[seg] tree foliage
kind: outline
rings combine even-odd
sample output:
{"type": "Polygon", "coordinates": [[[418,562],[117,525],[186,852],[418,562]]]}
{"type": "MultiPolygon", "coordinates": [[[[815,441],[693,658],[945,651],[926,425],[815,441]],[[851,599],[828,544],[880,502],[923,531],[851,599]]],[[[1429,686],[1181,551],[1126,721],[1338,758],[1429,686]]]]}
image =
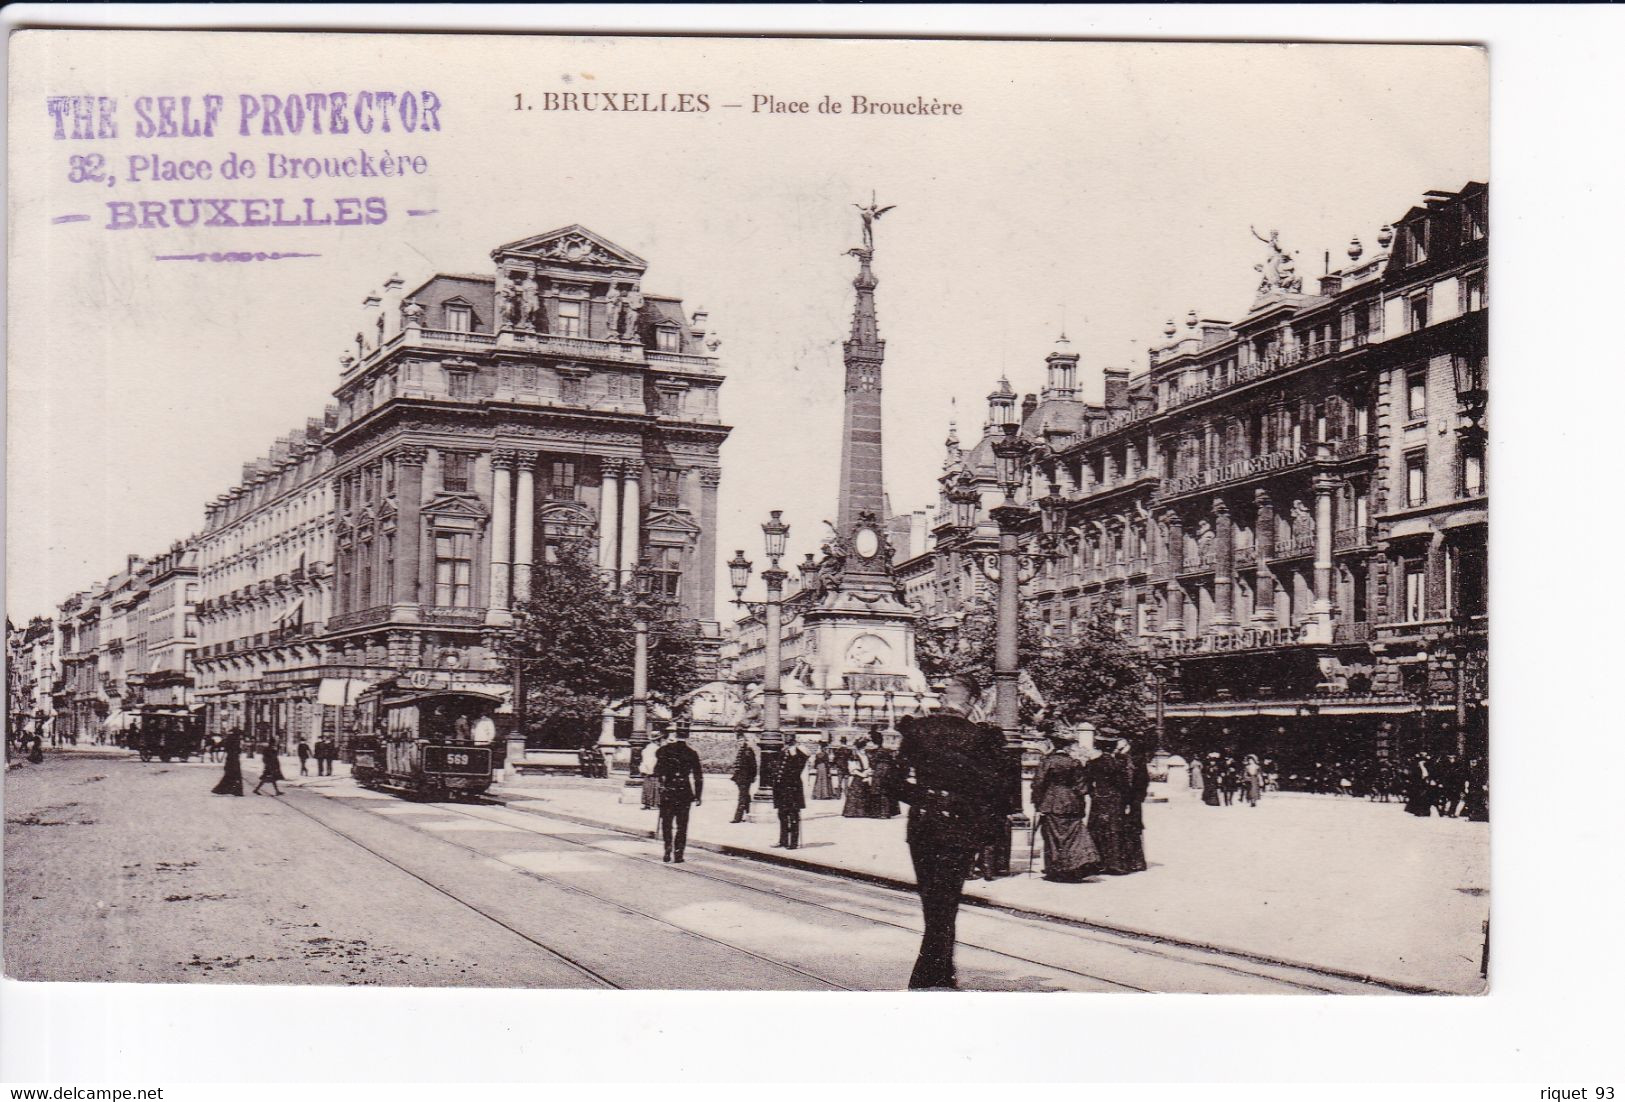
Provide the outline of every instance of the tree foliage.
{"type": "MultiPolygon", "coordinates": [[[[1043,704],[1024,691],[1021,700],[1021,718],[1024,726],[1046,718],[1061,724],[1088,723],[1136,740],[1145,736],[1150,726],[1147,711],[1153,700],[1147,659],[1104,615],[1074,623],[1073,635],[1046,639],[1034,608],[1026,605],[1020,617],[1017,648],[1019,668],[1028,675],[1043,704]]],[[[993,685],[997,632],[994,606],[984,600],[973,605],[958,620],[919,624],[916,636],[916,658],[928,678],[963,673],[971,675],[986,690],[993,685]]]]}
{"type": "MultiPolygon", "coordinates": [[[[513,632],[504,638],[500,655],[511,664],[524,662],[527,714],[533,724],[544,726],[551,721],[586,722],[597,720],[606,706],[620,703],[632,694],[636,614],[619,593],[614,592],[590,557],[583,551],[566,545],[554,561],[533,568],[529,598],[515,606],[513,632]]],[[[650,617],[648,657],[649,699],[668,704],[696,686],[698,629],[695,623],[650,617]]]]}

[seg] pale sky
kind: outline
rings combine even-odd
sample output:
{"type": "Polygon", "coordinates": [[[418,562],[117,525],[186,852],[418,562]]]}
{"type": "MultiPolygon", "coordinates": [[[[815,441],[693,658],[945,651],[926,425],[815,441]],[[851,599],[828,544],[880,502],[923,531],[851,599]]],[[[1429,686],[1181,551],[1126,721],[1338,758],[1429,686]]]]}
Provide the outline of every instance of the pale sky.
{"type": "Polygon", "coordinates": [[[220,41],[36,37],[14,52],[7,485],[7,612],[19,622],[119,569],[126,553],[152,554],[202,526],[203,503],[237,483],[241,467],[329,402],[340,355],[364,320],[361,299],[397,270],[410,286],[436,271],[487,272],[495,245],[577,222],[647,259],[646,289],[705,307],[722,342],[722,417],[736,428],[723,453],[720,559],[739,547],[762,568],[760,524],[771,508],[785,509],[792,560],[811,549],[835,508],[841,405],[840,343],[848,331],[858,199],[898,204],[878,227],[879,321],[885,341],[886,477],[894,509],[932,505],[951,399],[957,399],[962,437],[980,432],[987,392],[1003,371],[1022,394],[1042,385],[1043,361],[1063,323],[1079,354],[1086,397],[1097,398],[1102,366],[1141,368],[1167,317],[1238,317],[1251,300],[1262,249],[1247,228],[1276,229],[1311,282],[1329,249],[1335,268],[1354,233],[1373,251],[1377,229],[1435,190],[1488,178],[1487,59],[1464,47],[1386,47],[368,37],[283,35],[220,41]],[[440,133],[53,142],[45,96],[224,93],[233,132],[237,94],[339,89],[432,89],[443,103],[440,133]],[[89,189],[66,181],[70,154],[191,156],[352,153],[359,147],[425,155],[429,173],[409,180],[241,181],[89,189]],[[196,196],[386,196],[391,218],[381,227],[105,231],[103,200],[196,196]],[[515,110],[515,92],[704,92],[713,107],[705,114],[571,114],[515,110]],[[789,99],[942,99],[965,105],[960,117],[765,116],[748,111],[754,93],[789,99]],[[242,248],[322,253],[319,258],[236,264],[152,261],[152,255],[242,248]],[[81,211],[90,221],[51,224],[81,211]]]}

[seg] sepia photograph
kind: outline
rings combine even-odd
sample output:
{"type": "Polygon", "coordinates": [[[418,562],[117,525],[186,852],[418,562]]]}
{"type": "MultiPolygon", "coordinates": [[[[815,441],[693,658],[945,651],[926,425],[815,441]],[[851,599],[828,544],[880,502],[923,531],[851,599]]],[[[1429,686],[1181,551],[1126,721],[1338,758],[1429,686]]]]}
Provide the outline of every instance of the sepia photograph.
{"type": "Polygon", "coordinates": [[[777,992],[902,991],[1481,996],[1491,989],[1490,430],[1490,80],[1482,46],[21,30],[10,37],[4,975],[15,982],[777,992]]]}

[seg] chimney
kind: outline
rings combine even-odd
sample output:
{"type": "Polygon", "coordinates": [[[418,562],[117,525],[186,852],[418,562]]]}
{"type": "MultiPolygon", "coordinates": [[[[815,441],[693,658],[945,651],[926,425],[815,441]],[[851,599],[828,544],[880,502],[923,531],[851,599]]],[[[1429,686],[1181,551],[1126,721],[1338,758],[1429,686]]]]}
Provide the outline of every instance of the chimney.
{"type": "Polygon", "coordinates": [[[1201,337],[1201,345],[1203,349],[1222,343],[1230,338],[1231,332],[1229,325],[1225,322],[1211,319],[1202,319],[1200,323],[1201,337]]]}
{"type": "Polygon", "coordinates": [[[1117,411],[1127,409],[1129,404],[1129,372],[1127,368],[1107,368],[1103,370],[1104,384],[1104,406],[1109,411],[1117,411]]]}
{"type": "Polygon", "coordinates": [[[401,305],[404,282],[398,273],[392,273],[383,284],[382,307],[385,324],[383,339],[387,341],[402,331],[401,305]]]}
{"type": "Polygon", "coordinates": [[[1028,392],[1023,398],[1021,409],[1021,418],[1023,424],[1037,411],[1038,401],[1037,395],[1028,392]]]}

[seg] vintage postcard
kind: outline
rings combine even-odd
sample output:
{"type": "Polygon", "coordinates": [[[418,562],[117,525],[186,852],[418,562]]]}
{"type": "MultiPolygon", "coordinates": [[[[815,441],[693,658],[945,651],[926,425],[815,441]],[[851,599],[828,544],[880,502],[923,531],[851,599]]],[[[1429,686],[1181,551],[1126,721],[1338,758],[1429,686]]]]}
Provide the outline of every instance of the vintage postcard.
{"type": "Polygon", "coordinates": [[[1488,453],[1489,95],[1487,53],[1471,46],[22,30],[10,38],[4,973],[13,980],[695,990],[1481,994],[1489,985],[1488,453]]]}

